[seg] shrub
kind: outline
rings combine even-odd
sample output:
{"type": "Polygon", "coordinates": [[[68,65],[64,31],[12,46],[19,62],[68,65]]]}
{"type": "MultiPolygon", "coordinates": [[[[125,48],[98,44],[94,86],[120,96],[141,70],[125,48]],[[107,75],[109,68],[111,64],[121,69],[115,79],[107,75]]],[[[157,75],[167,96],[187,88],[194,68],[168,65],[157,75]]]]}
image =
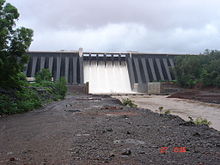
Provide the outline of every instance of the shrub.
{"type": "Polygon", "coordinates": [[[23,72],[19,72],[21,73],[18,73],[17,78],[18,76],[18,81],[16,82],[20,85],[18,86],[22,88],[23,87],[27,87],[29,85],[27,79],[26,81],[26,76],[23,72]]]}
{"type": "Polygon", "coordinates": [[[171,111],[170,110],[167,110],[163,113],[167,115],[171,114],[171,111]]]}
{"type": "Polygon", "coordinates": [[[159,109],[159,113],[160,115],[163,114],[167,115],[171,113],[171,111],[169,110],[165,110],[164,112],[164,107],[159,107],[157,111],[156,109],[157,112],[159,109]]]}
{"type": "Polygon", "coordinates": [[[41,83],[43,81],[51,81],[52,77],[52,75],[50,71],[48,70],[50,69],[42,69],[41,71],[37,73],[35,77],[35,81],[38,83],[41,83]]]}
{"type": "Polygon", "coordinates": [[[192,121],[197,125],[209,125],[207,126],[211,125],[211,122],[206,119],[199,117],[198,119],[197,117],[195,121],[192,121]]]}
{"type": "Polygon", "coordinates": [[[161,115],[164,108],[165,107],[159,107],[158,110],[159,108],[159,112],[161,115]]]}
{"type": "Polygon", "coordinates": [[[65,96],[67,91],[66,82],[65,78],[61,77],[58,81],[54,82],[51,81],[52,75],[48,69],[42,69],[42,71],[38,72],[38,73],[35,78],[36,78],[36,83],[33,84],[33,86],[38,87],[49,87],[48,90],[52,93],[56,95],[56,99],[63,99],[65,96]],[[52,89],[49,89],[50,88],[52,89]]]}
{"type": "Polygon", "coordinates": [[[16,95],[17,99],[17,106],[20,111],[21,112],[25,112],[29,110],[34,110],[32,109],[38,108],[42,106],[42,101],[40,97],[37,92],[33,89],[29,88],[24,88],[20,91],[17,91],[16,95]]]}
{"type": "Polygon", "coordinates": [[[66,81],[65,78],[61,77],[63,78],[61,78],[57,81],[55,83],[55,87],[57,94],[61,96],[62,100],[65,96],[67,91],[66,81]]]}
{"type": "Polygon", "coordinates": [[[16,113],[17,111],[17,105],[14,99],[8,95],[6,94],[2,94],[1,92],[0,99],[0,115],[5,114],[9,114],[16,113]]]}
{"type": "Polygon", "coordinates": [[[0,98],[0,114],[11,114],[25,112],[32,109],[39,108],[42,104],[42,102],[37,92],[32,89],[25,87],[20,90],[12,91],[9,93],[5,94],[1,93],[0,98]]]}
{"type": "Polygon", "coordinates": [[[36,83],[33,83],[32,86],[37,87],[47,87],[47,89],[50,93],[54,95],[54,99],[53,100],[63,99],[65,96],[67,91],[66,82],[65,78],[61,77],[58,81],[54,82],[51,81],[52,75],[48,69],[42,69],[42,71],[38,72],[38,73],[35,78],[36,78],[36,83]]]}
{"type": "Polygon", "coordinates": [[[128,98],[124,99],[123,98],[122,103],[123,105],[128,106],[134,108],[138,107],[137,106],[133,101],[128,98]]]}

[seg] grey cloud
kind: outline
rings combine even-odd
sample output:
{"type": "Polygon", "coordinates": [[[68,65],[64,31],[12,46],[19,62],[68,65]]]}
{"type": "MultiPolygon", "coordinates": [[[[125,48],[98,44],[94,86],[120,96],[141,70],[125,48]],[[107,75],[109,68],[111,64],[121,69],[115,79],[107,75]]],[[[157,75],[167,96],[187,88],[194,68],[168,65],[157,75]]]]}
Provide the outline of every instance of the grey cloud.
{"type": "Polygon", "coordinates": [[[220,4],[219,0],[147,0],[78,0],[39,0],[10,0],[12,2],[19,5],[24,15],[25,19],[32,20],[34,19],[35,24],[41,24],[43,29],[44,26],[52,28],[74,28],[78,27],[81,28],[96,27],[104,25],[108,23],[125,23],[129,22],[134,23],[140,23],[152,28],[170,28],[174,26],[192,27],[199,26],[212,20],[220,17],[220,13],[218,7],[220,4]]]}
{"type": "Polygon", "coordinates": [[[219,43],[220,33],[218,29],[220,29],[220,12],[219,8],[220,4],[220,0],[61,0],[7,0],[18,8],[21,14],[19,25],[22,25],[33,28],[35,33],[34,41],[31,47],[32,50],[42,50],[77,49],[83,46],[86,50],[123,51],[130,50],[160,52],[183,53],[198,53],[202,51],[206,48],[215,49],[220,49],[219,43]]]}
{"type": "Polygon", "coordinates": [[[201,52],[206,48],[216,49],[218,47],[218,43],[220,43],[220,32],[215,26],[211,25],[207,25],[198,29],[187,29],[179,28],[165,31],[161,32],[150,29],[147,29],[144,25],[134,24],[108,24],[108,25],[95,29],[91,29],[75,31],[56,31],[56,30],[48,32],[42,33],[35,38],[35,44],[30,47],[34,50],[55,50],[64,49],[68,50],[72,49],[76,50],[80,47],[82,47],[89,51],[127,51],[131,50],[149,52],[179,53],[197,53],[201,52]]]}

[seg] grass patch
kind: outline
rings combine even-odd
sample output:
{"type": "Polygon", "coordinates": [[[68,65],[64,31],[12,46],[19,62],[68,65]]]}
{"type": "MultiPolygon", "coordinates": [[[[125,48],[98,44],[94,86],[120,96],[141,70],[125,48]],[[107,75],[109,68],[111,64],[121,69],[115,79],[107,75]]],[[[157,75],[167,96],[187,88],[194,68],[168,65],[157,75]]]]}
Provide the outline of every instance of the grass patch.
{"type": "Polygon", "coordinates": [[[197,117],[195,121],[194,119],[194,123],[197,125],[208,125],[208,126],[212,124],[211,122],[204,118],[199,117],[198,119],[197,117]]]}
{"type": "Polygon", "coordinates": [[[167,110],[163,113],[167,115],[171,114],[171,111],[170,110],[167,110]]]}
{"type": "Polygon", "coordinates": [[[136,108],[137,106],[133,101],[128,98],[124,98],[126,99],[122,99],[122,103],[124,106],[133,107],[131,108],[136,108]]]}

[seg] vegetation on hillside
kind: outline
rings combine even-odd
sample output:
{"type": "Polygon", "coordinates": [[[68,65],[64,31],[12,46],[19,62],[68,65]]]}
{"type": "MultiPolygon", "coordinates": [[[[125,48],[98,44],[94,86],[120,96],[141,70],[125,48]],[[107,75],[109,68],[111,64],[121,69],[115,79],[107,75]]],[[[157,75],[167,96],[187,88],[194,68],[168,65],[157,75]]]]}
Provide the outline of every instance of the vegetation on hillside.
{"type": "Polygon", "coordinates": [[[37,82],[33,83],[28,83],[24,74],[22,73],[19,74],[19,79],[18,83],[21,88],[14,90],[16,89],[8,89],[0,88],[0,115],[5,114],[9,114],[20,113],[28,111],[37,108],[41,107],[44,104],[53,101],[59,100],[64,98],[67,91],[66,82],[64,78],[62,78],[56,82],[52,82],[50,78],[50,80],[46,80],[46,77],[50,76],[51,78],[51,74],[48,69],[44,69],[36,75],[37,82]]]}
{"type": "Polygon", "coordinates": [[[24,74],[20,73],[19,81],[18,82],[21,87],[20,89],[8,89],[6,90],[2,88],[0,88],[0,115],[5,114],[9,114],[20,113],[28,111],[37,108],[41,107],[44,104],[53,101],[59,100],[64,98],[67,91],[66,82],[64,78],[62,78],[55,82],[50,81],[52,80],[45,80],[46,77],[51,74],[48,69],[44,69],[36,75],[38,82],[32,83],[28,83],[24,74]]]}
{"type": "Polygon", "coordinates": [[[204,87],[212,86],[213,87],[220,87],[220,51],[212,51],[206,50],[203,54],[199,55],[178,56],[176,58],[176,64],[174,70],[176,75],[177,81],[177,82],[180,86],[185,87],[191,88],[197,85],[204,87]]]}
{"type": "Polygon", "coordinates": [[[59,99],[64,99],[65,96],[67,91],[66,82],[65,78],[61,77],[58,81],[53,82],[52,80],[51,82],[52,76],[52,75],[48,69],[42,69],[42,71],[38,72],[36,76],[36,83],[31,84],[31,86],[36,87],[43,87],[49,91],[49,92],[55,96],[54,100],[59,99]]]}
{"type": "Polygon", "coordinates": [[[36,83],[31,84],[27,82],[26,77],[22,72],[24,68],[24,64],[28,63],[28,56],[26,53],[32,41],[33,31],[30,29],[22,27],[20,28],[16,28],[16,21],[18,20],[19,14],[16,8],[10,4],[5,2],[5,0],[0,0],[0,115],[5,114],[10,114],[23,112],[37,108],[50,101],[53,100],[63,99],[67,91],[65,78],[61,78],[58,82],[51,82],[51,74],[48,69],[44,69],[36,75],[36,83]]]}

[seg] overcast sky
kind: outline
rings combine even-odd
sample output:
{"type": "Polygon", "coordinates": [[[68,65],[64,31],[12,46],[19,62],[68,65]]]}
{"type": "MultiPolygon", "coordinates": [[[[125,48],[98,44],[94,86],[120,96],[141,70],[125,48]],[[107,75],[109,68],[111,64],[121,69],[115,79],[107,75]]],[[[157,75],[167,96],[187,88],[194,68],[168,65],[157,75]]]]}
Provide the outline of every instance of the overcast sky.
{"type": "Polygon", "coordinates": [[[203,52],[205,48],[212,49],[220,49],[220,0],[5,0],[18,8],[20,15],[18,25],[28,27],[34,29],[34,40],[31,46],[30,50],[43,50],[47,51],[68,50],[78,50],[81,46],[86,51],[128,51],[174,53],[198,53],[203,52]]]}

